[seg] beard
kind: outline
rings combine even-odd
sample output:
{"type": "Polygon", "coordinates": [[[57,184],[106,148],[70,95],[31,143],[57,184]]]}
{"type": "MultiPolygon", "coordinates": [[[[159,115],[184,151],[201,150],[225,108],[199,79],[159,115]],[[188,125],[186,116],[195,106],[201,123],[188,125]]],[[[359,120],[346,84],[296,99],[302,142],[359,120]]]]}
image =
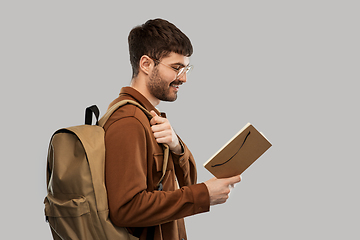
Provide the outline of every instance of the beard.
{"type": "Polygon", "coordinates": [[[149,77],[149,80],[147,86],[150,93],[158,99],[162,101],[167,101],[172,102],[176,100],[177,98],[177,93],[176,91],[172,91],[171,86],[172,84],[176,84],[180,85],[182,84],[181,82],[176,80],[170,83],[170,84],[166,81],[162,79],[159,73],[157,68],[155,68],[153,72],[149,77]]]}

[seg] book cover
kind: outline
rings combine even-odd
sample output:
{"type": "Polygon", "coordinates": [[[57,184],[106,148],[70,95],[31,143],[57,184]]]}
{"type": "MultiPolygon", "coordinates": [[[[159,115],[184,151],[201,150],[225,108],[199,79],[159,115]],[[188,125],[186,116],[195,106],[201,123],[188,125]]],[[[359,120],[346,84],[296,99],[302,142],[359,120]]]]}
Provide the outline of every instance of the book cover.
{"type": "Polygon", "coordinates": [[[265,152],[269,149],[272,145],[266,138],[263,134],[258,131],[252,124],[248,123],[227,143],[205,163],[204,162],[204,167],[213,174],[216,178],[225,178],[234,176],[242,173],[252,164],[265,152]]]}

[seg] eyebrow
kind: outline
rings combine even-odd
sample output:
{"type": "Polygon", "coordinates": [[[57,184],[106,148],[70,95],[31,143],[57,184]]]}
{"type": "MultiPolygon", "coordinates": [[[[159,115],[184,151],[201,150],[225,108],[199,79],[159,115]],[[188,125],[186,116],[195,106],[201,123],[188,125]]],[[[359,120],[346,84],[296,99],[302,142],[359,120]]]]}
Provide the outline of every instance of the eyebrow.
{"type": "MultiPolygon", "coordinates": [[[[186,67],[183,63],[179,62],[177,63],[169,64],[173,66],[177,65],[182,67],[186,67]]],[[[190,64],[191,63],[187,64],[190,65],[190,64]]]]}

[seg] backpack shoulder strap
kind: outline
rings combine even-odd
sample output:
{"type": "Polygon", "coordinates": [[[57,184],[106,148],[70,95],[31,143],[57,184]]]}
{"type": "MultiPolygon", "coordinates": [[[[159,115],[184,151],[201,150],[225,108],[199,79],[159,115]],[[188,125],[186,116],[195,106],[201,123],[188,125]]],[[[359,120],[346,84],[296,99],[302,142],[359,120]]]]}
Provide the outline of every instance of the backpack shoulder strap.
{"type": "MultiPolygon", "coordinates": [[[[102,118],[98,121],[98,126],[103,127],[111,115],[119,108],[127,104],[131,104],[136,106],[142,110],[150,120],[153,117],[150,112],[137,102],[132,100],[123,100],[118,102],[109,108],[102,118]]],[[[168,163],[169,151],[169,147],[167,144],[163,144],[164,148],[164,159],[162,172],[162,176],[160,180],[157,185],[158,189],[158,190],[162,190],[162,181],[165,175],[168,163]]]]}
{"type": "Polygon", "coordinates": [[[104,127],[104,126],[106,122],[113,113],[119,108],[127,104],[131,104],[136,106],[142,110],[150,120],[152,118],[152,114],[151,116],[150,112],[137,102],[132,100],[123,100],[118,102],[109,108],[102,118],[99,120],[98,125],[102,127],[104,127]]]}

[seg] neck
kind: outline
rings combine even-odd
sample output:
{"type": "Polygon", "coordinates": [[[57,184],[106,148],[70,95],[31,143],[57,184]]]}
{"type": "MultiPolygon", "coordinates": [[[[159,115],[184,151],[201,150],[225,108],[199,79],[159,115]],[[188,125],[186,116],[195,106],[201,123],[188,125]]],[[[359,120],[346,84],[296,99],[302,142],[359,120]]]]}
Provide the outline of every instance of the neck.
{"type": "Polygon", "coordinates": [[[131,81],[130,87],[134,88],[135,89],[139,92],[145,97],[146,97],[149,102],[155,107],[160,103],[160,100],[153,96],[148,90],[146,86],[145,81],[141,81],[144,79],[133,78],[131,81]]]}

